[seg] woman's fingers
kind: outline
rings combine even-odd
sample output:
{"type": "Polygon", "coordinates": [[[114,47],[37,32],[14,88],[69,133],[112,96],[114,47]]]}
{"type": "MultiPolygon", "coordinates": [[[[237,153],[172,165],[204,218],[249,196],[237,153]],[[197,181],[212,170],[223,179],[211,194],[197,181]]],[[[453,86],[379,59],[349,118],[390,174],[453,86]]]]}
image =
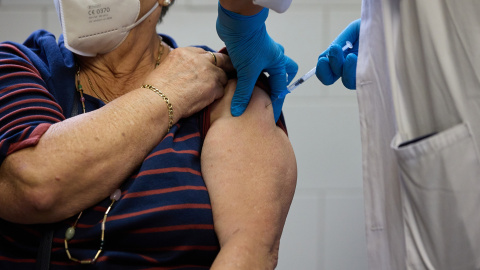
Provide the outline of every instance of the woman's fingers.
{"type": "Polygon", "coordinates": [[[227,73],[235,71],[234,67],[229,56],[225,54],[216,52],[213,52],[207,51],[201,48],[195,47],[185,47],[179,49],[183,50],[188,51],[199,54],[202,54],[206,60],[219,68],[223,70],[227,73]]]}
{"type": "Polygon", "coordinates": [[[147,79],[147,83],[153,85],[157,88],[162,90],[176,105],[182,116],[186,117],[204,108],[223,95],[225,86],[228,80],[225,70],[233,70],[233,66],[230,61],[229,57],[220,53],[208,52],[200,48],[190,47],[185,48],[179,48],[171,51],[159,67],[152,72],[147,79]]]}
{"type": "Polygon", "coordinates": [[[227,73],[234,71],[234,68],[229,56],[225,54],[221,53],[212,53],[214,52],[210,53],[210,54],[215,56],[216,60],[216,66],[222,69],[227,73]]]}

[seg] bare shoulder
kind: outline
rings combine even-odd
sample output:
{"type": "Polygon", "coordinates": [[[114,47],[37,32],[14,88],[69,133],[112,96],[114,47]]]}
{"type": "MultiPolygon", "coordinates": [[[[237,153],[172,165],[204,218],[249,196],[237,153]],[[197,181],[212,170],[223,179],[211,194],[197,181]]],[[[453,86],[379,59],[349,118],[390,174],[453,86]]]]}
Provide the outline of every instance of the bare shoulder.
{"type": "Polygon", "coordinates": [[[284,130],[277,126],[274,120],[273,110],[270,98],[266,92],[259,87],[255,87],[248,106],[246,110],[241,116],[233,117],[230,110],[232,97],[236,88],[236,80],[230,80],[225,89],[225,95],[212,105],[210,119],[211,125],[206,135],[202,155],[202,162],[210,159],[210,161],[217,160],[219,156],[223,156],[222,163],[227,163],[226,160],[236,160],[233,167],[237,166],[245,160],[252,162],[256,159],[255,166],[262,168],[261,171],[269,170],[273,168],[283,168],[274,172],[274,174],[284,170],[282,178],[288,175],[293,181],[296,177],[296,164],[294,152],[290,141],[284,130]]]}
{"type": "Polygon", "coordinates": [[[219,120],[229,120],[238,125],[246,124],[251,125],[260,125],[266,128],[275,128],[276,126],[274,122],[273,110],[271,105],[271,101],[268,95],[264,90],[257,86],[254,89],[248,107],[242,116],[238,117],[232,117],[230,109],[232,100],[235,90],[237,81],[234,79],[229,81],[225,89],[225,93],[223,97],[215,102],[211,107],[211,113],[210,117],[212,125],[219,120]]]}

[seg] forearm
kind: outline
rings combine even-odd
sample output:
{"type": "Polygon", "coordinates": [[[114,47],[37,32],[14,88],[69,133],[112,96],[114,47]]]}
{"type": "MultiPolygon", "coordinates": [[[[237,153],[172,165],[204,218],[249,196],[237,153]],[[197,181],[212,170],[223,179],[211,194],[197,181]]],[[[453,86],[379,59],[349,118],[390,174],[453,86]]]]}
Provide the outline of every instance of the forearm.
{"type": "Polygon", "coordinates": [[[277,260],[279,243],[286,217],[292,200],[296,182],[296,162],[292,147],[285,133],[271,121],[273,114],[271,106],[267,106],[270,100],[266,94],[257,88],[245,113],[239,117],[232,117],[229,112],[229,101],[222,104],[216,104],[217,108],[222,106],[224,112],[212,125],[207,135],[202,153],[202,170],[211,199],[215,227],[221,246],[220,252],[211,269],[274,269],[277,260]]]}
{"type": "Polygon", "coordinates": [[[98,110],[71,118],[51,126],[36,146],[21,150],[7,157],[0,168],[0,204],[0,217],[20,223],[38,223],[58,221],[73,215],[105,198],[124,181],[140,163],[159,140],[165,135],[168,125],[168,114],[164,100],[148,89],[138,89],[119,98],[98,110]]]}

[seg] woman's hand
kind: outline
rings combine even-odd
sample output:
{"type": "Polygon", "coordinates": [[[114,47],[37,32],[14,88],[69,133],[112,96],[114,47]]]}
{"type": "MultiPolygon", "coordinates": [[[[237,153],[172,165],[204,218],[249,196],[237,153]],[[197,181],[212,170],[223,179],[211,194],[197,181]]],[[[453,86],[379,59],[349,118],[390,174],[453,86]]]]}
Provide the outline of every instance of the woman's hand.
{"type": "Polygon", "coordinates": [[[215,57],[211,53],[199,48],[187,47],[172,50],[158,68],[149,75],[145,81],[146,84],[150,84],[161,90],[170,100],[174,107],[174,123],[181,118],[187,117],[211,104],[214,100],[223,96],[227,78],[226,72],[233,71],[233,67],[228,56],[218,53],[214,53],[215,57]]]}

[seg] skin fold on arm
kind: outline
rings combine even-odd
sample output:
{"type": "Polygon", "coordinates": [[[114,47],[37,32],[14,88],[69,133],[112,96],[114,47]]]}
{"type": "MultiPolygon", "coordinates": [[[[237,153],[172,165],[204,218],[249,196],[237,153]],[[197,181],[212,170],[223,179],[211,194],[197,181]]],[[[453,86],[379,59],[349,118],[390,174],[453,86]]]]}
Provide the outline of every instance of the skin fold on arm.
{"type": "Polygon", "coordinates": [[[264,91],[256,87],[246,112],[241,117],[232,117],[230,113],[230,102],[236,87],[235,81],[231,81],[227,84],[225,96],[213,104],[211,118],[212,123],[206,137],[202,152],[202,171],[211,199],[215,227],[221,246],[220,252],[211,269],[272,269],[276,267],[280,238],[296,185],[297,173],[296,161],[292,147],[286,133],[274,124],[272,106],[267,106],[271,100],[264,91]]]}

